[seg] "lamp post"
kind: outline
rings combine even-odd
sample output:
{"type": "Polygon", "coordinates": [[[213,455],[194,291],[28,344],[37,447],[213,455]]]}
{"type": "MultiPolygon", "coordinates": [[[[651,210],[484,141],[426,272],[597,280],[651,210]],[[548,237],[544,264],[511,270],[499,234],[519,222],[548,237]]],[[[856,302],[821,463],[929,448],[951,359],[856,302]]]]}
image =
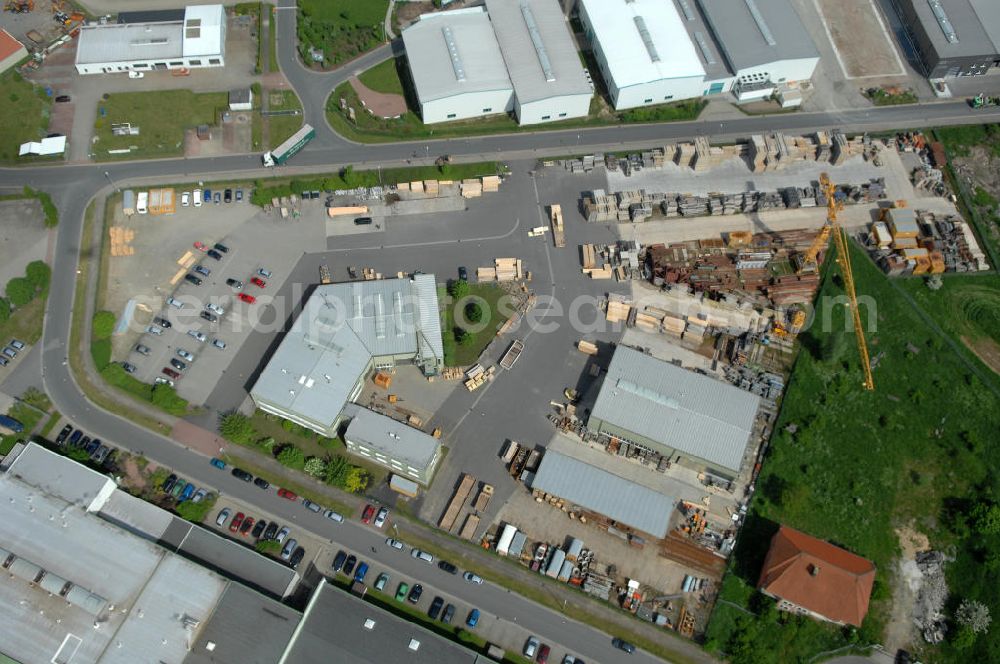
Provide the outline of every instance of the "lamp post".
{"type": "Polygon", "coordinates": [[[120,190],[115,183],[111,177],[109,171],[104,171],[104,174],[113,188],[115,189],[115,191],[120,193],[120,190]]]}

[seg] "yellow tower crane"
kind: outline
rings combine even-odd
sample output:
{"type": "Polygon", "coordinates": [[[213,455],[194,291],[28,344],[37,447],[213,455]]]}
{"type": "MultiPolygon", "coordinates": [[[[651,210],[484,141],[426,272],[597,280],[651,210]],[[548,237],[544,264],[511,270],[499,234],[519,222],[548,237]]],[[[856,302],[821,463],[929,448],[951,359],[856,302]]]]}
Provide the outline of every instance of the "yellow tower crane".
{"type": "MultiPolygon", "coordinates": [[[[867,390],[874,390],[874,385],[869,353],[859,310],[846,233],[839,224],[838,213],[844,204],[836,198],[836,188],[826,173],[820,175],[820,187],[827,198],[827,222],[817,239],[823,238],[823,245],[832,232],[837,250],[837,261],[840,267],[848,297],[864,378],[863,386],[867,390]]],[[[814,262],[822,245],[811,255],[814,262]]],[[[813,253],[814,242],[809,251],[813,253]]],[[[806,259],[811,256],[807,252],[806,259]]]]}

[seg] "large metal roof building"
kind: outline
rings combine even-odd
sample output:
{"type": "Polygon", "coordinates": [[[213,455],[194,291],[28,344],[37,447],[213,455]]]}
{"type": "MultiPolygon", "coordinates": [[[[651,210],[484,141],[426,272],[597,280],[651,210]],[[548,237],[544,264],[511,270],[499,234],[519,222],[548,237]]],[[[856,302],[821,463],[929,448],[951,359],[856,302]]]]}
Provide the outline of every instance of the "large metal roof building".
{"type": "Polygon", "coordinates": [[[225,66],[226,14],[223,5],[191,5],[183,10],[183,20],[173,19],[143,22],[132,22],[85,25],[80,28],[76,58],[76,69],[79,74],[112,73],[135,70],[142,71],[225,66]]]}
{"type": "Polygon", "coordinates": [[[531,482],[531,488],[559,497],[588,511],[595,512],[626,526],[661,539],[666,536],[675,500],[649,488],[567,455],[550,450],[543,455],[540,465],[531,482]]]}
{"type": "Polygon", "coordinates": [[[617,438],[646,448],[680,462],[730,478],[738,474],[755,422],[760,397],[733,386],[656,359],[626,346],[617,346],[587,424],[588,429],[604,436],[617,438]]]}
{"type": "Polygon", "coordinates": [[[411,77],[418,101],[423,122],[427,124],[509,112],[513,105],[513,88],[490,20],[483,7],[470,7],[464,9],[426,14],[402,32],[411,77]]]}
{"type": "Polygon", "coordinates": [[[697,0],[703,13],[732,71],[738,75],[742,71],[785,61],[805,59],[818,61],[819,52],[798,14],[787,0],[697,0]]]}
{"type": "Polygon", "coordinates": [[[433,375],[443,363],[443,346],[434,275],[420,274],[407,278],[351,282],[318,286],[304,305],[303,309],[249,393],[259,408],[328,436],[335,435],[345,405],[356,398],[369,371],[374,367],[391,366],[402,360],[418,364],[426,374],[433,375]]]}
{"type": "Polygon", "coordinates": [[[1000,66],[1000,3],[995,0],[892,0],[902,18],[929,79],[984,74],[992,67],[1000,66]]]}
{"type": "Polygon", "coordinates": [[[566,19],[557,0],[487,0],[486,5],[514,91],[514,113],[521,125],[585,116],[589,113],[593,90],[582,65],[566,19]]]}

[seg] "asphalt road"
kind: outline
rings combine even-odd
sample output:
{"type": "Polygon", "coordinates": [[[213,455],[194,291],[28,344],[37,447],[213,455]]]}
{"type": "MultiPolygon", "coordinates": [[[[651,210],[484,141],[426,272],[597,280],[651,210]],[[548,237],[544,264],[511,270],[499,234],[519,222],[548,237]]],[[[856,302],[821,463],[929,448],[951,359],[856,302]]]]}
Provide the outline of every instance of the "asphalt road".
{"type": "MultiPolygon", "coordinates": [[[[539,132],[405,144],[358,145],[336,136],[324,122],[322,98],[343,78],[388,54],[388,47],[333,74],[313,74],[301,69],[287,45],[295,42],[292,10],[278,8],[279,57],[283,68],[303,101],[306,119],[318,129],[317,140],[294,159],[293,166],[276,169],[275,175],[317,168],[331,170],[346,164],[369,168],[415,162],[428,163],[441,154],[450,154],[462,160],[512,159],[653,145],[701,136],[723,141],[778,129],[791,132],[838,128],[856,132],[946,124],[970,124],[1000,120],[1000,110],[973,111],[962,101],[862,110],[840,113],[807,113],[743,118],[718,123],[694,122],[539,132]]],[[[204,459],[169,440],[91,405],[73,380],[66,358],[84,210],[92,198],[105,194],[107,187],[148,178],[164,181],[215,179],[232,173],[249,179],[266,175],[257,154],[194,159],[179,159],[108,164],[71,164],[0,170],[2,185],[29,185],[50,192],[61,213],[53,264],[53,281],[47,306],[42,347],[42,372],[44,385],[56,408],[85,430],[142,454],[195,480],[256,504],[261,496],[228,476],[220,479],[204,459]]],[[[520,597],[496,588],[482,588],[481,607],[507,617],[515,613],[523,624],[536,625],[539,636],[564,635],[552,642],[571,642],[590,660],[618,661],[605,635],[572,623],[563,626],[561,617],[520,597]]],[[[365,547],[365,533],[359,528],[345,525],[337,535],[365,547]]],[[[269,504],[265,508],[278,514],[295,507],[269,504]]],[[[634,656],[625,661],[655,661],[652,657],[634,656]]],[[[292,4],[292,0],[281,0],[282,7],[292,4]]]]}

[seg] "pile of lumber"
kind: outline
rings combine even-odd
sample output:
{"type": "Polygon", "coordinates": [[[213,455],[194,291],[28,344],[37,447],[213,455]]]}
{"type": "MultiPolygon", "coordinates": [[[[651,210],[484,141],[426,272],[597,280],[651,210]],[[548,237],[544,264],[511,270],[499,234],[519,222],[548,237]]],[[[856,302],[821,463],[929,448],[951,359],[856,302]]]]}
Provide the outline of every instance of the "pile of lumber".
{"type": "Polygon", "coordinates": [[[582,352],[588,355],[595,356],[598,354],[598,348],[595,343],[583,340],[579,340],[577,343],[577,349],[582,352]]]}
{"type": "Polygon", "coordinates": [[[501,181],[499,176],[494,175],[492,176],[483,176],[481,179],[481,191],[485,193],[497,192],[501,181]]]}
{"type": "Polygon", "coordinates": [[[490,366],[488,369],[482,370],[482,366],[476,365],[481,371],[475,375],[466,380],[464,384],[468,391],[472,392],[480,388],[487,382],[492,380],[496,372],[496,366],[490,366]]]}
{"type": "Polygon", "coordinates": [[[111,256],[115,257],[135,255],[135,249],[130,244],[134,238],[135,233],[134,229],[117,226],[111,226],[109,230],[111,245],[111,256]]]}
{"type": "Polygon", "coordinates": [[[627,321],[631,312],[632,306],[631,301],[623,296],[615,294],[611,294],[608,299],[606,315],[608,323],[623,323],[627,321]]]}
{"type": "Polygon", "coordinates": [[[483,192],[483,184],[481,180],[475,179],[464,179],[461,183],[461,195],[465,198],[472,198],[481,196],[483,192]]]}
{"type": "Polygon", "coordinates": [[[480,282],[491,281],[506,282],[524,279],[522,260],[515,258],[496,258],[493,267],[481,267],[477,268],[477,277],[480,282]]]}

